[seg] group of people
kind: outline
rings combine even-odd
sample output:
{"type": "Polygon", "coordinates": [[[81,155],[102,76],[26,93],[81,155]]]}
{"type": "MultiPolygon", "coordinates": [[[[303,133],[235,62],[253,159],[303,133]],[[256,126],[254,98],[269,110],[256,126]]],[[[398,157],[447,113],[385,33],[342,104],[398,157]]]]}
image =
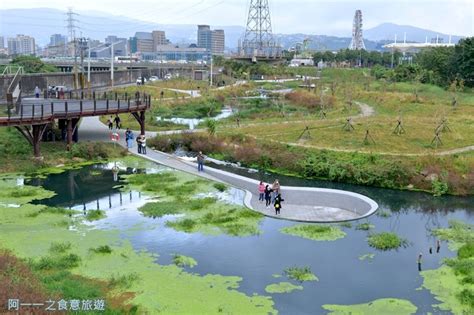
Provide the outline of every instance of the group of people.
{"type": "Polygon", "coordinates": [[[117,130],[121,129],[121,120],[119,116],[117,114],[114,119],[111,115],[110,117],[107,121],[108,128],[113,131],[114,125],[115,122],[115,127],[117,130]]]}
{"type": "MultiPolygon", "coordinates": [[[[140,135],[136,138],[137,146],[137,150],[139,154],[147,154],[146,146],[146,136],[144,135],[140,135]]],[[[129,149],[133,147],[133,143],[135,139],[135,136],[133,132],[128,127],[125,133],[125,139],[127,146],[129,149]]]]}
{"type": "Polygon", "coordinates": [[[259,201],[263,203],[264,200],[268,209],[272,203],[275,210],[275,215],[279,215],[282,207],[282,203],[284,200],[281,195],[281,187],[277,178],[271,186],[261,181],[258,187],[259,195],[259,201]]]}

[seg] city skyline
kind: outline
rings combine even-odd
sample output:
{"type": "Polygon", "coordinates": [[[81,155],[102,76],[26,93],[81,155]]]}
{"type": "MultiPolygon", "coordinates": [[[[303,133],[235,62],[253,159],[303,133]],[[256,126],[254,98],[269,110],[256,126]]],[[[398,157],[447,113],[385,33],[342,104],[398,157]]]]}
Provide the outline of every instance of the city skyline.
{"type": "MultiPolygon", "coordinates": [[[[306,0],[289,1],[285,0],[270,0],[270,6],[274,32],[285,34],[299,33],[332,35],[337,36],[350,36],[351,30],[350,26],[354,11],[359,8],[364,14],[364,30],[373,27],[385,22],[414,26],[455,35],[470,36],[474,33],[474,5],[471,1],[457,0],[433,1],[409,1],[405,0],[388,3],[374,0],[348,1],[327,1],[317,2],[306,0]]],[[[65,10],[71,5],[79,13],[98,16],[106,14],[116,16],[121,16],[142,21],[146,23],[173,24],[189,24],[229,25],[245,26],[248,0],[232,0],[228,1],[212,0],[182,0],[178,2],[169,0],[163,0],[157,5],[155,1],[147,0],[137,0],[132,3],[123,1],[112,1],[108,0],[97,2],[86,0],[80,2],[52,0],[47,2],[41,1],[24,0],[16,3],[3,3],[1,9],[37,8],[44,7],[65,10]]],[[[114,26],[110,24],[108,30],[113,33],[114,26]]]]}

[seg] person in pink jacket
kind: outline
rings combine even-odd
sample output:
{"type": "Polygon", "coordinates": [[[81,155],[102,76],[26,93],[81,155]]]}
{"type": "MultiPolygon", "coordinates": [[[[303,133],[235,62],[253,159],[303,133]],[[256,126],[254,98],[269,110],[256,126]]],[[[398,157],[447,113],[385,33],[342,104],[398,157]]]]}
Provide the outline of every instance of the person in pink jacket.
{"type": "Polygon", "coordinates": [[[262,180],[261,182],[260,180],[260,183],[258,187],[259,195],[259,201],[262,202],[264,201],[265,185],[262,180]]]}

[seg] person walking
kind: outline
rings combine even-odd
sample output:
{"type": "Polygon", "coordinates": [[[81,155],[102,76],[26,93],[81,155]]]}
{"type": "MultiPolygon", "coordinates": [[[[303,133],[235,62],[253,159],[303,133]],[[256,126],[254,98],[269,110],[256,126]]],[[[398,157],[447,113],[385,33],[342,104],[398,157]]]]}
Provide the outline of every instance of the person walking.
{"type": "Polygon", "coordinates": [[[147,154],[146,149],[146,137],[145,135],[141,135],[141,148],[142,154],[146,155],[147,154]]]}
{"type": "Polygon", "coordinates": [[[129,149],[133,147],[134,134],[133,133],[128,127],[125,134],[126,145],[127,143],[127,148],[129,148],[129,149]]]}
{"type": "Polygon", "coordinates": [[[281,203],[285,200],[281,198],[281,194],[277,194],[277,195],[274,202],[275,214],[275,215],[279,215],[282,207],[281,203]]]}
{"type": "Polygon", "coordinates": [[[37,85],[34,90],[35,96],[37,98],[39,98],[41,91],[37,85]]]}
{"type": "Polygon", "coordinates": [[[59,99],[65,99],[65,93],[63,89],[64,88],[60,88],[59,93],[58,91],[58,95],[59,99]]]}
{"type": "Polygon", "coordinates": [[[109,130],[112,130],[113,128],[113,120],[111,115],[110,117],[107,121],[108,126],[109,130]]]}
{"type": "Polygon", "coordinates": [[[198,171],[204,171],[203,168],[204,158],[204,154],[203,156],[202,151],[199,151],[199,152],[197,156],[198,167],[198,171]]]}
{"type": "Polygon", "coordinates": [[[264,201],[265,189],[265,185],[262,180],[261,182],[260,180],[260,183],[258,187],[259,195],[259,201],[262,202],[264,201]]]}
{"type": "Polygon", "coordinates": [[[142,135],[138,135],[140,136],[137,136],[136,140],[137,144],[137,151],[140,155],[142,152],[142,135]]]}
{"type": "Polygon", "coordinates": [[[116,117],[114,119],[115,125],[117,130],[120,130],[121,126],[121,120],[119,116],[117,114],[116,117]]]}
{"type": "Polygon", "coordinates": [[[266,203],[266,207],[268,208],[270,206],[272,197],[272,190],[269,185],[266,185],[265,188],[264,194],[266,203]]]}
{"type": "Polygon", "coordinates": [[[276,197],[281,193],[280,188],[280,184],[278,179],[275,179],[274,183],[272,184],[273,196],[273,202],[274,202],[276,197]]]}

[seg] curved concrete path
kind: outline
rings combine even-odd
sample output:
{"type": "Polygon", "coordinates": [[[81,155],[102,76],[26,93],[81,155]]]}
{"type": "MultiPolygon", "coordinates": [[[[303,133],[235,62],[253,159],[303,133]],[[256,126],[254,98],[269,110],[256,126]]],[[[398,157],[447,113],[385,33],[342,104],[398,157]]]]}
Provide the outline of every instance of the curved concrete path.
{"type": "MultiPolygon", "coordinates": [[[[359,219],[369,216],[377,210],[378,206],[376,202],[360,194],[339,190],[316,188],[281,186],[282,196],[285,200],[282,205],[281,214],[276,217],[273,207],[268,208],[262,203],[258,201],[257,180],[252,179],[221,170],[205,167],[205,172],[197,172],[197,168],[195,163],[164,153],[149,149],[147,155],[139,155],[149,160],[166,166],[211,180],[225,183],[246,191],[245,203],[247,207],[270,217],[305,222],[338,222],[359,219]]],[[[84,118],[80,127],[80,139],[95,141],[109,141],[109,132],[106,126],[101,123],[97,117],[84,118]]],[[[131,153],[138,155],[134,148],[131,153]]],[[[148,133],[151,137],[157,133],[148,133]]],[[[120,144],[125,145],[123,139],[120,144]]]]}

